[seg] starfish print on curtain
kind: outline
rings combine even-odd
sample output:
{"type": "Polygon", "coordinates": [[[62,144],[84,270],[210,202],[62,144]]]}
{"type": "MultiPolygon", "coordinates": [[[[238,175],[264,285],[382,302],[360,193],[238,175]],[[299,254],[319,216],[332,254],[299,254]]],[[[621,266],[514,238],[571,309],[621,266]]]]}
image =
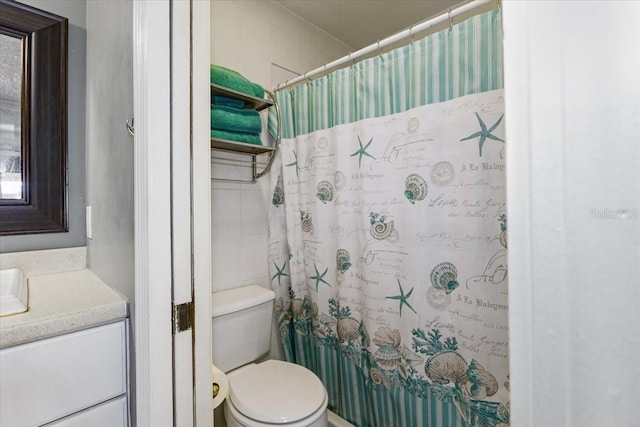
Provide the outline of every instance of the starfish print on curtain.
{"type": "Polygon", "coordinates": [[[405,294],[400,282],[399,278],[398,280],[398,284],[400,292],[400,295],[392,296],[387,296],[386,299],[392,299],[399,300],[400,304],[399,311],[401,317],[402,313],[402,309],[403,305],[405,305],[415,313],[417,314],[413,307],[409,304],[408,299],[411,295],[413,291],[413,287],[408,293],[405,294]]]}
{"type": "Polygon", "coordinates": [[[281,277],[284,276],[288,276],[290,275],[284,272],[286,264],[285,260],[282,267],[278,267],[278,266],[275,262],[274,265],[276,272],[270,280],[274,280],[277,276],[279,286],[281,286],[281,277]]]}
{"type": "Polygon", "coordinates": [[[362,157],[365,155],[375,160],[375,157],[370,154],[366,152],[367,148],[372,144],[373,138],[372,137],[364,147],[361,140],[360,141],[360,136],[358,135],[359,148],[357,151],[350,155],[350,158],[354,156],[359,155],[359,169],[361,166],[362,157]]]}
{"type": "Polygon", "coordinates": [[[482,150],[486,139],[490,139],[502,142],[506,142],[504,140],[496,136],[491,133],[496,129],[502,120],[504,115],[501,115],[499,119],[488,130],[485,124],[480,117],[477,112],[475,113],[481,127],[481,130],[470,135],[464,138],[460,139],[460,141],[465,141],[473,139],[480,136],[479,143],[479,156],[482,157],[482,150]]]}
{"type": "Polygon", "coordinates": [[[321,275],[318,270],[316,265],[314,264],[315,273],[317,273],[313,276],[311,276],[308,278],[315,280],[315,287],[317,292],[318,290],[318,286],[320,282],[321,282],[331,287],[329,283],[324,280],[324,276],[325,276],[328,270],[328,268],[327,267],[321,275]]]}

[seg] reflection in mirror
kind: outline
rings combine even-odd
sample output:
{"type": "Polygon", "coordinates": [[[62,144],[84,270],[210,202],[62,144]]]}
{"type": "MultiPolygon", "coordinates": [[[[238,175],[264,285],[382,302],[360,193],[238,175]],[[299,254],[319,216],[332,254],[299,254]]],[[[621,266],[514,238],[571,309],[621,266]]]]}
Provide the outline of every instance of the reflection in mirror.
{"type": "Polygon", "coordinates": [[[23,158],[22,153],[21,118],[22,66],[23,61],[22,48],[22,39],[4,34],[0,34],[0,56],[2,60],[0,64],[0,199],[23,199],[23,185],[22,170],[23,158]]]}

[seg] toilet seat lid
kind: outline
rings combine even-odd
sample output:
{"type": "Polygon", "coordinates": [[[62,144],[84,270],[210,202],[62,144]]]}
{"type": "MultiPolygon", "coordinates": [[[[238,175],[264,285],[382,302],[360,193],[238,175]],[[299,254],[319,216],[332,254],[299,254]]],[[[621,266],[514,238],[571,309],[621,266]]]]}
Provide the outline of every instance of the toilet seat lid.
{"type": "Polygon", "coordinates": [[[311,415],[323,404],[326,392],[322,383],[311,371],[302,366],[277,360],[269,360],[260,364],[250,366],[230,378],[230,396],[231,402],[243,415],[256,420],[275,424],[295,422],[311,415]]]}

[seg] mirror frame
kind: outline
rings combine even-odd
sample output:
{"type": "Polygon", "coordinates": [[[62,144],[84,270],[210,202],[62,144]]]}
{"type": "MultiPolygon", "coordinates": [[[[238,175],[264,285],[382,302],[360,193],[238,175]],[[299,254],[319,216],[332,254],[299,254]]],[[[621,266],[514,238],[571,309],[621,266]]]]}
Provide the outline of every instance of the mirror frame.
{"type": "Polygon", "coordinates": [[[68,231],[67,212],[67,72],[68,46],[68,19],[10,0],[0,0],[0,32],[23,39],[23,81],[21,91],[21,121],[23,188],[23,199],[0,199],[0,235],[63,232],[68,231]]]}

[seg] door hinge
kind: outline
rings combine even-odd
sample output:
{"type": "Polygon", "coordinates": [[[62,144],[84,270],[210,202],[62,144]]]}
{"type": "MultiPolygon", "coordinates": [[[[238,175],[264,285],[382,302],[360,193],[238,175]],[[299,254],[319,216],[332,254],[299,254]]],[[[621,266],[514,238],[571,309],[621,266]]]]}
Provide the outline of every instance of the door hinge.
{"type": "Polygon", "coordinates": [[[173,304],[173,311],[172,315],[173,323],[173,333],[176,334],[193,328],[193,307],[194,307],[192,302],[189,302],[177,305],[173,304]]]}

